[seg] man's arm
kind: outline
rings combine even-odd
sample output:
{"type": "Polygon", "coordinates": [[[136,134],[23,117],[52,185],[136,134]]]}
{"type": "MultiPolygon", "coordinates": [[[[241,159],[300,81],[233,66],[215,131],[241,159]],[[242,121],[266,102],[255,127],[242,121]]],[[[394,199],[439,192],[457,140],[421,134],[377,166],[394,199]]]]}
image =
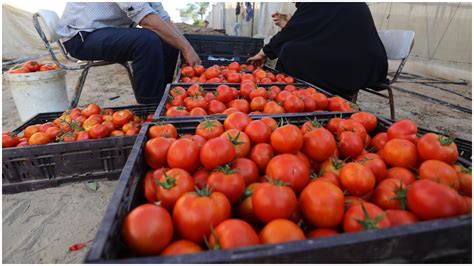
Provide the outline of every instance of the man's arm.
{"type": "Polygon", "coordinates": [[[201,64],[201,60],[192,47],[171,21],[164,21],[160,16],[153,13],[150,13],[143,18],[138,24],[144,28],[149,29],[153,31],[159,35],[164,41],[171,45],[180,50],[184,58],[189,65],[193,66],[197,64],[201,64]]]}

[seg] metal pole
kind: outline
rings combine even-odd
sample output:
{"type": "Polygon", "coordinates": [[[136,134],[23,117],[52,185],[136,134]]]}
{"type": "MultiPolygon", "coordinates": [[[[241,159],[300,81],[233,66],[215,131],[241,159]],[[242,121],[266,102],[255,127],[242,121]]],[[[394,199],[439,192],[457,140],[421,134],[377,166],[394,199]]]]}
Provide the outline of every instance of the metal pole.
{"type": "Polygon", "coordinates": [[[253,35],[254,27],[254,19],[256,14],[255,9],[255,2],[252,2],[253,15],[252,17],[251,32],[251,36],[249,37],[253,37],[254,33],[253,35]]]}

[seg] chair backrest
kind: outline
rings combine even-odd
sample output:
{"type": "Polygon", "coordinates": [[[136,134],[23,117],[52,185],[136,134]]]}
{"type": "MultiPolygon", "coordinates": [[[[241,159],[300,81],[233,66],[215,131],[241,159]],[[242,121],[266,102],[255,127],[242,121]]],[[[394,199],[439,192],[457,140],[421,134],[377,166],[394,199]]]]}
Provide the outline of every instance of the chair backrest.
{"type": "Polygon", "coordinates": [[[41,17],[44,22],[45,27],[43,29],[45,32],[49,43],[53,43],[57,42],[60,38],[56,32],[56,27],[58,23],[59,19],[59,16],[54,11],[48,10],[40,9],[37,13],[39,17],[41,17]]]}
{"type": "Polygon", "coordinates": [[[413,46],[414,41],[415,33],[414,31],[402,30],[383,30],[378,32],[381,40],[386,50],[387,58],[391,60],[401,60],[407,58],[409,55],[413,46]]]}

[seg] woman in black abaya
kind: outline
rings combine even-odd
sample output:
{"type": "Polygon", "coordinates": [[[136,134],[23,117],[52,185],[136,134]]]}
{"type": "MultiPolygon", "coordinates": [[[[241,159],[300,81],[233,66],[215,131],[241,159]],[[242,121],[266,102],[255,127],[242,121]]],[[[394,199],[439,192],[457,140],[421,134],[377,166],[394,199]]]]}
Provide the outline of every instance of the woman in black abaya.
{"type": "Polygon", "coordinates": [[[302,79],[331,92],[346,97],[352,96],[357,90],[371,86],[386,79],[388,64],[385,49],[379,37],[368,6],[364,3],[296,3],[297,10],[281,31],[272,38],[268,44],[263,47],[261,51],[248,60],[256,65],[264,64],[266,58],[273,59],[278,58],[277,69],[295,77],[302,79]]]}

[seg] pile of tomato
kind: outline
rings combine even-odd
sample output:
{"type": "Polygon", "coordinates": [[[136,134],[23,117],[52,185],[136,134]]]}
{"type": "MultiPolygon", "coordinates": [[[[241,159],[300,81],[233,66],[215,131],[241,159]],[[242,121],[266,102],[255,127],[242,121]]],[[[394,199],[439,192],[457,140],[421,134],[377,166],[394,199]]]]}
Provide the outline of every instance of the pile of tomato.
{"type": "Polygon", "coordinates": [[[329,111],[333,112],[352,111],[357,110],[357,106],[341,97],[337,96],[329,97],[312,87],[299,88],[294,85],[278,86],[274,85],[267,88],[261,86],[257,86],[253,81],[249,80],[241,83],[239,89],[225,84],[217,86],[215,92],[206,91],[198,84],[193,84],[186,89],[181,86],[176,86],[170,89],[170,93],[168,101],[165,106],[166,109],[165,116],[205,116],[211,114],[229,114],[235,112],[242,112],[248,114],[275,114],[305,112],[329,111]]]}
{"type": "Polygon", "coordinates": [[[348,118],[332,118],[324,125],[318,120],[307,121],[301,126],[267,117],[255,121],[240,111],[227,116],[225,120],[204,120],[196,128],[194,132],[180,135],[173,124],[161,124],[150,126],[144,148],[144,157],[149,169],[143,180],[144,196],[148,202],[133,209],[126,217],[122,226],[122,236],[128,247],[138,255],[175,255],[199,252],[209,249],[230,249],[261,244],[279,243],[414,223],[418,221],[457,216],[471,212],[472,177],[471,171],[456,163],[458,156],[457,146],[450,138],[432,133],[419,136],[415,122],[403,119],[390,126],[386,132],[379,131],[377,117],[367,112],[355,113],[348,118]]]}
{"type": "Polygon", "coordinates": [[[31,125],[25,128],[23,132],[18,135],[13,134],[9,132],[3,132],[2,137],[2,148],[16,147],[46,144],[54,142],[68,142],[103,138],[111,136],[130,136],[137,135],[143,122],[150,122],[153,118],[152,114],[148,115],[145,119],[136,115],[129,109],[114,111],[111,109],[101,109],[97,104],[91,103],[85,109],[76,108],[66,111],[52,122],[48,122],[41,124],[31,125]]]}
{"type": "Polygon", "coordinates": [[[206,68],[201,65],[198,65],[193,67],[184,65],[181,69],[181,77],[180,82],[187,83],[240,83],[246,80],[250,80],[256,83],[262,83],[266,84],[271,83],[288,83],[286,84],[294,83],[294,78],[284,74],[275,74],[270,71],[266,71],[261,68],[254,68],[253,65],[240,64],[237,62],[233,62],[226,66],[220,66],[216,65],[206,68]]]}
{"type": "Polygon", "coordinates": [[[7,73],[14,74],[25,73],[45,71],[50,71],[59,69],[59,65],[52,63],[42,63],[32,60],[26,62],[19,66],[14,67],[14,68],[7,71],[7,73]]]}

